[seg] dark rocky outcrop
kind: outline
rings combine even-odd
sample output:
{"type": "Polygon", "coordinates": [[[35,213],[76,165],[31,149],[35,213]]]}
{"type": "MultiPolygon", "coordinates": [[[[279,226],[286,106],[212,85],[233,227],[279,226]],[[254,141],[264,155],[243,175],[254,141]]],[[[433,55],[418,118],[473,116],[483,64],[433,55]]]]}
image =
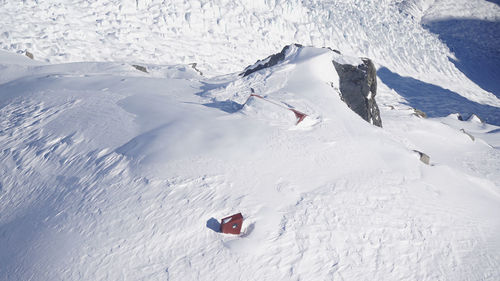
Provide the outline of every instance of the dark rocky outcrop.
{"type": "Polygon", "coordinates": [[[25,51],[25,55],[31,59],[34,59],[34,55],[30,52],[29,51],[25,51]]]}
{"type": "Polygon", "coordinates": [[[338,50],[330,48],[332,47],[327,47],[327,49],[328,49],[340,55],[341,55],[341,52],[338,50]]]}
{"type": "Polygon", "coordinates": [[[192,67],[190,68],[193,68],[199,75],[203,76],[203,74],[197,67],[197,63],[191,63],[188,65],[192,67]]]}
{"type": "Polygon", "coordinates": [[[427,165],[430,165],[430,156],[429,156],[426,154],[422,152],[417,150],[413,150],[413,152],[417,153],[419,156],[420,161],[427,165]]]}
{"type": "Polygon", "coordinates": [[[254,64],[245,68],[244,72],[241,73],[242,76],[245,77],[251,74],[260,70],[274,66],[284,61],[286,55],[290,48],[293,46],[300,48],[303,46],[299,44],[294,44],[292,45],[288,45],[284,47],[280,53],[274,54],[270,56],[263,60],[259,60],[254,64]]]}
{"type": "MultiPolygon", "coordinates": [[[[358,65],[342,64],[332,60],[332,62],[339,76],[341,99],[356,113],[368,122],[376,126],[382,127],[382,123],[378,106],[375,100],[377,89],[377,79],[376,68],[370,59],[366,58],[362,58],[362,64],[358,65]]],[[[293,44],[284,47],[281,52],[270,56],[263,60],[259,60],[254,64],[246,68],[240,75],[245,77],[260,70],[274,66],[284,61],[287,55],[294,47],[299,49],[304,47],[299,44],[293,44]]],[[[340,51],[329,48],[326,48],[340,55],[340,51]]]]}
{"type": "Polygon", "coordinates": [[[362,58],[363,63],[359,65],[341,64],[335,61],[332,62],[336,69],[339,76],[341,99],[355,112],[365,120],[376,126],[382,127],[382,123],[378,106],[375,99],[377,88],[377,80],[376,69],[371,60],[367,58],[362,58]]]}
{"type": "Polygon", "coordinates": [[[139,65],[132,65],[134,68],[142,72],[147,73],[148,73],[148,72],[146,68],[146,67],[139,65]]]}
{"type": "Polygon", "coordinates": [[[463,117],[460,113],[455,113],[448,115],[450,118],[454,118],[460,121],[465,121],[463,117]]]}
{"type": "Polygon", "coordinates": [[[427,118],[427,114],[424,112],[418,109],[414,108],[413,107],[414,112],[413,115],[414,115],[421,118],[427,118]]]}

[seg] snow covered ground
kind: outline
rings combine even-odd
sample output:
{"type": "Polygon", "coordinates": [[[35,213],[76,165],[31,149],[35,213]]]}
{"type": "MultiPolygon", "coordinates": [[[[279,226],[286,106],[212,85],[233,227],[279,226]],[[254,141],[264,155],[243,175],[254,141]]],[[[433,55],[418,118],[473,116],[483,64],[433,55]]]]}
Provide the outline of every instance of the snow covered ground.
{"type": "MultiPolygon", "coordinates": [[[[500,280],[500,110],[497,96],[447,57],[453,57],[444,39],[419,24],[436,22],[437,15],[458,15],[445,1],[109,1],[0,1],[0,49],[0,82],[0,280],[464,280],[500,280]],[[339,99],[337,74],[330,60],[339,55],[326,49],[308,48],[293,51],[284,63],[243,78],[234,73],[294,41],[308,45],[333,47],[353,56],[371,56],[379,68],[378,101],[384,128],[374,127],[360,118],[339,99]],[[242,237],[213,232],[215,221],[239,211],[245,218],[242,237]],[[309,114],[297,127],[293,115],[282,107],[253,98],[246,102],[252,89],[261,96],[309,114]],[[431,157],[431,165],[422,164],[413,150],[423,151],[431,157]],[[476,114],[491,124],[473,118],[462,122],[455,113],[476,114]],[[416,104],[433,118],[425,119],[413,115],[416,104]],[[36,61],[14,52],[26,49],[35,54],[36,61]],[[196,61],[204,76],[187,64],[196,61]],[[138,71],[132,64],[144,65],[149,73],[138,71]]],[[[458,5],[474,5],[488,21],[497,22],[498,4],[485,1],[453,1],[458,5]]],[[[483,59],[492,52],[491,45],[480,54],[483,59]]]]}

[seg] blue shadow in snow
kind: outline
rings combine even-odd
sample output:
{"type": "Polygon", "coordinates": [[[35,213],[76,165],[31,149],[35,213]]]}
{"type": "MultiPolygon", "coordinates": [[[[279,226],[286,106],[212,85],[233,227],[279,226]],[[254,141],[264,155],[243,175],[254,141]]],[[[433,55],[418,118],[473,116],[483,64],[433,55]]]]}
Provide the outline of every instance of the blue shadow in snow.
{"type": "Polygon", "coordinates": [[[389,70],[388,68],[383,67],[377,70],[377,74],[383,83],[394,90],[408,101],[409,106],[422,110],[430,117],[443,117],[453,113],[459,113],[466,118],[474,113],[489,124],[500,125],[500,108],[481,104],[471,101],[454,92],[432,84],[426,83],[410,77],[403,77],[389,70]]]}
{"type": "Polygon", "coordinates": [[[212,102],[203,104],[191,102],[184,102],[182,103],[188,104],[201,105],[212,108],[218,109],[227,113],[234,113],[242,109],[244,105],[229,100],[223,101],[219,101],[213,100],[212,102]]]}
{"type": "Polygon", "coordinates": [[[206,223],[206,227],[214,231],[215,232],[219,233],[220,232],[220,228],[221,226],[218,220],[212,217],[206,223]]]}
{"type": "MultiPolygon", "coordinates": [[[[243,105],[230,100],[218,101],[212,98],[212,102],[203,104],[204,106],[218,109],[227,113],[234,113],[242,109],[243,105]]],[[[202,97],[206,97],[207,93],[208,93],[212,90],[225,87],[230,83],[228,82],[214,83],[210,83],[202,82],[202,86],[200,87],[201,91],[195,94],[202,97]]]]}
{"type": "Polygon", "coordinates": [[[202,105],[213,108],[216,108],[228,113],[234,113],[242,109],[243,105],[240,104],[233,101],[227,100],[225,101],[214,101],[210,103],[206,103],[202,105]]]}
{"type": "MultiPolygon", "coordinates": [[[[500,22],[469,19],[450,19],[446,20],[430,22],[423,26],[430,31],[438,35],[440,40],[444,42],[455,55],[457,60],[450,58],[450,61],[471,80],[482,88],[494,94],[500,98],[500,22]]],[[[498,5],[500,1],[496,0],[492,2],[498,5]]]]}
{"type": "Polygon", "coordinates": [[[486,1],[494,3],[500,6],[500,0],[486,0],[486,1]]]}

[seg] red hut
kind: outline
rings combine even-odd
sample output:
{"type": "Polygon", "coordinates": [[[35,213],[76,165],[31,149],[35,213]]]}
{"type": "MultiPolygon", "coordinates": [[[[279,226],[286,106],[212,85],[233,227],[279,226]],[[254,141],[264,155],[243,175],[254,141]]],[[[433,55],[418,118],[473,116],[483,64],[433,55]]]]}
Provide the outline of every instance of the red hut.
{"type": "Polygon", "coordinates": [[[239,213],[222,219],[221,222],[221,231],[222,233],[233,234],[240,234],[243,221],[243,218],[241,213],[239,213]]]}

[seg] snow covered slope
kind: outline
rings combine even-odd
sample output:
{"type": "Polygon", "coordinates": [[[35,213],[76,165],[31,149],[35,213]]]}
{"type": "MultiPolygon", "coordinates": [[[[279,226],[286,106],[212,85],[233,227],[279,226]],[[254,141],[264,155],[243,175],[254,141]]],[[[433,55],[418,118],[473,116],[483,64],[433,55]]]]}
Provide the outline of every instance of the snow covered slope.
{"type": "Polygon", "coordinates": [[[161,1],[157,0],[90,0],[22,1],[0,0],[0,101],[0,280],[487,280],[500,280],[500,113],[497,72],[499,5],[496,1],[398,0],[236,0],[161,1]],[[378,69],[377,99],[385,128],[374,127],[349,109],[339,98],[339,77],[331,62],[333,57],[356,65],[363,56],[372,58],[378,69]],[[294,42],[340,50],[344,56],[324,48],[294,48],[282,63],[244,77],[234,73],[294,42]],[[216,233],[218,219],[241,211],[245,219],[241,237],[216,233]],[[422,163],[414,149],[430,155],[430,166],[422,163]],[[301,123],[289,108],[308,114],[301,123]],[[417,117],[414,107],[427,112],[428,119],[417,117]],[[26,50],[34,54],[36,61],[21,54],[26,50]]]}
{"type": "MultiPolygon", "coordinates": [[[[4,78],[0,87],[0,215],[0,280],[229,280],[315,280],[336,279],[359,280],[443,279],[464,280],[496,280],[500,275],[500,222],[497,218],[500,208],[500,152],[478,136],[474,142],[450,121],[442,122],[417,118],[403,104],[395,109],[383,108],[385,130],[375,127],[361,119],[340,100],[337,75],[330,59],[337,53],[324,49],[306,48],[295,51],[284,63],[245,77],[230,75],[207,79],[188,66],[148,66],[149,74],[143,73],[124,63],[78,63],[54,65],[26,65],[19,57],[6,55],[13,64],[2,64],[2,74],[16,72],[16,77],[4,78]],[[239,110],[233,107],[250,94],[250,88],[269,99],[306,112],[309,116],[297,126],[289,122],[272,122],[287,119],[279,107],[252,101],[239,110]],[[213,231],[219,218],[241,211],[245,217],[243,237],[224,235],[213,231]],[[423,150],[431,155],[432,166],[422,164],[411,149],[423,150]]],[[[498,140],[498,127],[489,126],[486,133],[498,140]]],[[[484,125],[470,121],[466,129],[470,131],[484,125]]]]}

